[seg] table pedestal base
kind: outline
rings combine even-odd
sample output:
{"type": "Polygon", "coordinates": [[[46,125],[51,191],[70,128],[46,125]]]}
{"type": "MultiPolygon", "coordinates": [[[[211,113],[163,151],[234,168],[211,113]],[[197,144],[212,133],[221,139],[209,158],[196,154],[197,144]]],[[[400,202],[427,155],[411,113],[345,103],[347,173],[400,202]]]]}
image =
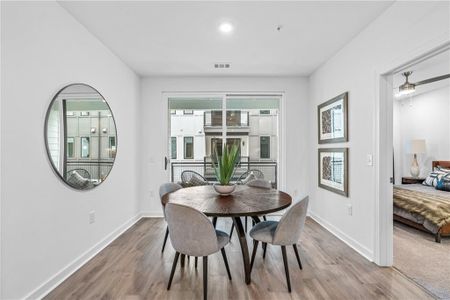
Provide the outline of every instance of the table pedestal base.
{"type": "MultiPolygon", "coordinates": [[[[251,275],[250,262],[249,251],[247,242],[246,237],[246,233],[245,231],[240,217],[233,217],[234,226],[235,226],[239,241],[242,253],[243,259],[244,268],[245,280],[246,284],[250,284],[251,282],[251,275]]],[[[255,222],[255,223],[259,223],[260,221],[258,217],[252,217],[255,222]]]]}

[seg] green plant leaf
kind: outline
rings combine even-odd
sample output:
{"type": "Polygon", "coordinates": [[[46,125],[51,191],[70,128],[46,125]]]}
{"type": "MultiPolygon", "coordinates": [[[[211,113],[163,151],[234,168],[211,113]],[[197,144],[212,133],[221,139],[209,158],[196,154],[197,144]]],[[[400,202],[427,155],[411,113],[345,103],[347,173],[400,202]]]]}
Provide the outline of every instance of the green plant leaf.
{"type": "Polygon", "coordinates": [[[239,161],[239,146],[235,143],[229,147],[225,142],[224,148],[222,152],[222,156],[218,155],[217,145],[214,149],[214,155],[212,158],[212,164],[217,181],[222,185],[228,185],[233,177],[234,173],[235,173],[236,167],[239,161]]]}

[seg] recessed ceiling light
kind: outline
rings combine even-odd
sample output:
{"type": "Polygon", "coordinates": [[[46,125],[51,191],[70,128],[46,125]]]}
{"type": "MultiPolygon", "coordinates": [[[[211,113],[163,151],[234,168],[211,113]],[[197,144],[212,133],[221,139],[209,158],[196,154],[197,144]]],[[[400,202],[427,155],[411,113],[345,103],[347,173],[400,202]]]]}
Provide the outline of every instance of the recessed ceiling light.
{"type": "Polygon", "coordinates": [[[234,27],[231,23],[227,22],[224,22],[219,25],[219,31],[222,33],[227,34],[231,33],[234,29],[234,27]]]}

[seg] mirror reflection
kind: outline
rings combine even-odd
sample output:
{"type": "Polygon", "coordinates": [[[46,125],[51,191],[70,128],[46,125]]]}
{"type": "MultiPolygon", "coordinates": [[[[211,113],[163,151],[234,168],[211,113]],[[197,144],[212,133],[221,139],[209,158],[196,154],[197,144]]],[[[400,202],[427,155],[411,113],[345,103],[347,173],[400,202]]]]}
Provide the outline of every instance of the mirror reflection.
{"type": "Polygon", "coordinates": [[[46,120],[45,136],[48,155],[54,169],[64,182],[73,188],[82,190],[91,189],[102,183],[111,171],[116,156],[117,146],[117,133],[113,115],[107,102],[97,90],[85,84],[72,84],[60,90],[51,103],[47,113],[46,120]]]}

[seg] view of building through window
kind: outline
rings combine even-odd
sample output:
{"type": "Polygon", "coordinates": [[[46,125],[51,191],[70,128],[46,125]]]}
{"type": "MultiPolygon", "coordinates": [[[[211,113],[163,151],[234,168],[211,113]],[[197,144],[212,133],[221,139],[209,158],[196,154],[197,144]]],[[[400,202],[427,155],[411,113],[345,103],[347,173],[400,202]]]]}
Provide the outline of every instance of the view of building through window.
{"type": "Polygon", "coordinates": [[[235,179],[249,170],[259,170],[264,174],[264,178],[271,181],[275,186],[277,181],[278,163],[279,110],[280,96],[226,96],[225,100],[221,97],[212,98],[204,97],[169,97],[170,134],[168,138],[171,175],[173,181],[177,183],[183,170],[194,170],[209,180],[214,181],[214,175],[211,165],[211,158],[216,152],[220,156],[224,146],[223,139],[229,147],[233,144],[238,145],[240,154],[240,164],[236,171],[235,179]]]}

